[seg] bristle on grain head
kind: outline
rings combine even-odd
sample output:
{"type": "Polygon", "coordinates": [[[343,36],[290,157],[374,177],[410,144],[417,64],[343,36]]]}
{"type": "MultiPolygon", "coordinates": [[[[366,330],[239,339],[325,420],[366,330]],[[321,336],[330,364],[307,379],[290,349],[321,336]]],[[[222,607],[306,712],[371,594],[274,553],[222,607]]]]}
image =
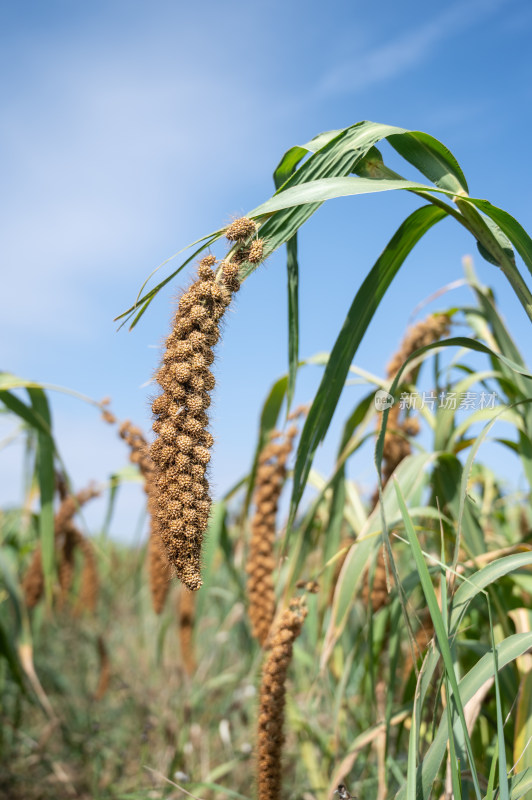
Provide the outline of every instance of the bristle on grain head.
{"type": "Polygon", "coordinates": [[[287,672],[291,661],[295,639],[300,635],[307,611],[302,597],[292,601],[289,607],[283,611],[271,636],[271,648],[263,668],[260,692],[260,703],[257,744],[258,766],[258,800],[281,800],[282,771],[281,759],[284,741],[284,714],[287,672]]]}
{"type": "Polygon", "coordinates": [[[231,242],[244,241],[255,233],[257,226],[254,221],[246,217],[242,217],[233,221],[226,229],[225,234],[227,240],[231,242]]]}
{"type": "Polygon", "coordinates": [[[217,281],[213,270],[215,258],[208,256],[200,262],[197,279],[180,297],[171,332],[166,341],[166,349],[155,379],[163,391],[151,404],[155,419],[153,426],[156,437],[150,449],[150,456],[153,463],[158,529],[169,562],[182,582],[192,591],[200,589],[201,544],[208,524],[211,502],[206,474],[213,438],[209,432],[207,411],[211,402],[210,393],[214,386],[214,377],[209,368],[214,359],[213,349],[220,336],[219,324],[234,294],[239,289],[238,265],[225,261],[217,281]]]}
{"type": "Polygon", "coordinates": [[[251,538],[246,570],[248,576],[247,589],[251,627],[253,636],[264,646],[275,614],[275,591],[273,577],[275,565],[274,550],[278,502],[286,476],[286,464],[292,450],[294,439],[299,430],[294,425],[289,428],[284,437],[277,431],[272,431],[268,444],[260,452],[254,491],[255,512],[251,524],[251,538]]]}

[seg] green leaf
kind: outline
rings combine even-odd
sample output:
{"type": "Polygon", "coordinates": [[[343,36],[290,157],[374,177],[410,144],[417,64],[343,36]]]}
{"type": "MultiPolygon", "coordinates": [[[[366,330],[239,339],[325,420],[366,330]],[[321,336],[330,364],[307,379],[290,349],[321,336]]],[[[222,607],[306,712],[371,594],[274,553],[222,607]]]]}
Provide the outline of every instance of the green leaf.
{"type": "Polygon", "coordinates": [[[323,377],[304,426],[299,444],[294,471],[290,516],[290,524],[294,519],[308,476],[317,447],[324,438],[337,405],[351,363],[366,330],[381,300],[406,257],[422,236],[437,222],[446,216],[443,211],[428,204],[418,209],[404,221],[365,279],[354,300],[329,358],[323,377]]]}
{"type": "Polygon", "coordinates": [[[259,218],[286,209],[301,206],[320,204],[328,200],[351,196],[388,191],[402,190],[431,192],[436,191],[445,194],[452,194],[432,186],[401,179],[373,179],[358,177],[336,177],[319,179],[285,189],[254,209],[249,212],[247,216],[254,218],[259,218]]]}
{"type": "MultiPolygon", "coordinates": [[[[53,500],[55,488],[54,455],[55,450],[53,437],[39,429],[38,433],[37,470],[40,493],[40,502],[41,508],[39,522],[43,569],[46,597],[51,601],[54,570],[54,517],[53,500]]],[[[48,401],[43,390],[35,388],[27,388],[33,411],[44,420],[47,427],[51,432],[51,416],[48,401]]]]}
{"type": "Polygon", "coordinates": [[[416,535],[398,483],[395,478],[395,486],[398,502],[402,515],[405,530],[410,546],[423,591],[434,627],[439,647],[444,662],[447,678],[452,689],[452,696],[462,727],[462,731],[477,798],[481,800],[481,794],[471,742],[468,732],[465,718],[463,705],[456,677],[453,660],[445,625],[427,565],[416,535]]]}
{"type": "MultiPolygon", "coordinates": [[[[418,800],[428,800],[442,761],[445,754],[449,732],[447,718],[443,716],[433,741],[417,771],[418,800]]],[[[466,704],[487,680],[494,676],[494,663],[493,654],[489,652],[481,658],[469,672],[459,681],[458,687],[462,705],[466,704]]],[[[509,635],[497,648],[497,661],[499,670],[516,659],[532,646],[532,633],[509,635]]],[[[405,800],[407,787],[403,786],[396,795],[397,800],[405,800]]],[[[431,675],[429,670],[426,675],[431,675]]]]}
{"type": "Polygon", "coordinates": [[[287,243],[287,273],[288,295],[288,359],[289,363],[287,397],[287,413],[290,409],[294,395],[299,356],[299,295],[298,291],[299,273],[297,250],[297,234],[294,234],[287,243]]]}
{"type": "Polygon", "coordinates": [[[502,577],[512,572],[532,566],[532,553],[524,552],[502,557],[496,560],[467,578],[459,587],[454,595],[449,626],[450,637],[455,635],[471,601],[481,592],[502,577]]]}
{"type": "Polygon", "coordinates": [[[457,193],[462,190],[468,193],[468,186],[464,175],[457,161],[450,151],[440,142],[428,134],[418,131],[409,131],[399,135],[392,135],[387,137],[389,144],[406,160],[415,166],[422,174],[441,188],[457,193]]]}
{"type": "Polygon", "coordinates": [[[507,212],[495,206],[486,200],[470,198],[466,198],[474,205],[495,222],[500,229],[507,237],[517,250],[531,274],[532,274],[532,240],[526,231],[514,217],[507,212]]]}
{"type": "Polygon", "coordinates": [[[532,791],[532,767],[527,767],[527,768],[510,779],[510,794],[511,800],[518,800],[526,794],[532,791]]]}
{"type": "Polygon", "coordinates": [[[0,389],[0,400],[10,411],[18,416],[39,432],[49,435],[50,431],[45,419],[40,416],[34,409],[27,405],[9,391],[5,389],[0,389]]]}

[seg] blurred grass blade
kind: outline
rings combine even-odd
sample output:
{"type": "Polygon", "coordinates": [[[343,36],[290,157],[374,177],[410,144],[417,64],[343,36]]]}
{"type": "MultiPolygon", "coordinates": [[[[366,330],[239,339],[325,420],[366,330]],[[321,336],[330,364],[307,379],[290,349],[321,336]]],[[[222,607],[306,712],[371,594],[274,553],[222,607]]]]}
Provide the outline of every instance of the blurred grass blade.
{"type": "Polygon", "coordinates": [[[502,800],[509,800],[509,792],[507,771],[506,750],[504,732],[504,721],[501,700],[501,691],[499,677],[498,658],[497,649],[495,643],[494,630],[490,599],[489,594],[486,594],[486,598],[489,617],[489,626],[494,666],[494,675],[496,706],[497,734],[499,757],[499,795],[502,800]]]}
{"type": "MultiPolygon", "coordinates": [[[[434,739],[418,769],[418,799],[428,800],[445,753],[449,734],[447,720],[444,714],[439,726],[434,739]]],[[[467,703],[486,681],[493,676],[493,656],[490,651],[480,659],[469,671],[458,684],[459,692],[462,704],[467,703]]],[[[532,647],[532,633],[511,635],[499,644],[497,648],[499,670],[516,659],[532,647]]],[[[396,795],[397,800],[405,800],[407,786],[403,786],[396,795]]]]}
{"type": "MultiPolygon", "coordinates": [[[[52,436],[40,429],[37,434],[37,472],[39,484],[41,509],[39,519],[40,536],[43,570],[45,585],[45,592],[48,602],[51,602],[54,573],[54,517],[53,500],[55,488],[54,455],[55,450],[52,436]]],[[[27,388],[34,411],[44,422],[51,432],[51,416],[48,401],[43,390],[35,388],[27,388]]]]}
{"type": "Polygon", "coordinates": [[[447,610],[440,610],[430,575],[402,495],[401,490],[396,478],[394,478],[394,482],[398,503],[402,514],[404,526],[426,601],[434,627],[440,651],[445,665],[446,677],[452,689],[452,698],[455,704],[462,727],[462,731],[471,771],[477,800],[481,800],[481,792],[470,738],[468,733],[463,706],[455,673],[452,654],[450,649],[445,626],[442,616],[447,610]]]}
{"type": "MultiPolygon", "coordinates": [[[[457,755],[454,736],[452,734],[449,738],[449,745],[448,766],[451,776],[453,796],[453,800],[461,800],[461,785],[460,764],[457,755]]],[[[448,730],[453,730],[453,715],[454,707],[452,703],[448,702],[445,710],[447,717],[448,730]]],[[[451,692],[448,679],[445,678],[446,697],[451,697],[451,692]]]]}
{"type": "MultiPolygon", "coordinates": [[[[323,646],[320,663],[322,669],[329,659],[335,644],[343,633],[361,581],[372,553],[381,543],[381,522],[380,503],[384,503],[386,520],[395,519],[399,514],[396,494],[391,482],[384,489],[381,500],[367,520],[366,524],[347,554],[335,587],[331,615],[323,646]]],[[[416,496],[421,495],[430,475],[430,465],[436,457],[434,453],[423,453],[405,458],[398,467],[396,474],[404,495],[415,503],[416,496]]]]}
{"type": "Polygon", "coordinates": [[[50,431],[45,419],[30,406],[26,405],[24,402],[7,390],[1,388],[0,393],[0,400],[10,411],[18,416],[37,431],[49,435],[50,431]]]}
{"type": "Polygon", "coordinates": [[[511,800],[518,800],[526,794],[532,792],[532,767],[529,767],[510,779],[510,794],[511,800]]]}
{"type": "MultiPolygon", "coordinates": [[[[286,242],[287,254],[287,279],[288,301],[288,364],[287,413],[289,412],[293,399],[295,388],[299,356],[299,296],[298,289],[299,269],[297,251],[297,232],[286,242]]],[[[310,150],[312,143],[304,147],[295,147],[287,152],[274,172],[274,182],[276,190],[279,191],[284,183],[288,180],[301,160],[310,150]]],[[[331,133],[331,140],[339,132],[337,131],[331,133]]]]}
{"type": "Polygon", "coordinates": [[[449,633],[451,637],[455,635],[471,601],[481,592],[500,578],[514,571],[523,570],[532,566],[532,552],[522,552],[499,558],[468,577],[466,581],[460,585],[454,596],[449,626],[449,633]]]}
{"type": "Polygon", "coordinates": [[[289,526],[294,518],[305,487],[316,449],[326,435],[352,361],[367,328],[379,304],[406,257],[421,238],[434,224],[444,218],[445,212],[428,204],[416,210],[402,224],[363,282],[352,304],[332,351],[321,382],[305,423],[298,448],[294,473],[289,526]]]}
{"type": "Polygon", "coordinates": [[[287,396],[287,413],[289,412],[292,404],[295,388],[299,357],[299,292],[298,288],[299,278],[299,272],[297,250],[297,234],[294,234],[287,243],[287,273],[288,295],[288,363],[289,361],[287,396]]]}
{"type": "Polygon", "coordinates": [[[527,769],[532,770],[532,748],[531,744],[532,734],[532,671],[529,671],[522,675],[518,693],[518,698],[515,719],[515,732],[513,746],[513,760],[516,765],[515,769],[516,773],[520,773],[527,769]]]}
{"type": "MultiPolygon", "coordinates": [[[[509,367],[513,371],[528,378],[532,378],[532,374],[524,367],[520,364],[513,361],[500,353],[496,352],[481,342],[465,337],[456,337],[438,341],[420,348],[411,354],[400,367],[389,389],[390,395],[391,393],[394,397],[401,382],[401,377],[407,366],[411,361],[430,350],[446,347],[461,347],[484,353],[499,360],[509,367]]],[[[383,453],[384,439],[386,431],[386,427],[390,409],[386,408],[383,413],[383,420],[377,441],[375,453],[375,462],[380,477],[383,453]]]]}
{"type": "Polygon", "coordinates": [[[14,642],[7,627],[4,623],[4,620],[0,616],[0,654],[6,661],[9,667],[12,678],[23,692],[26,693],[26,689],[24,682],[23,671],[17,653],[16,642],[14,642]]]}

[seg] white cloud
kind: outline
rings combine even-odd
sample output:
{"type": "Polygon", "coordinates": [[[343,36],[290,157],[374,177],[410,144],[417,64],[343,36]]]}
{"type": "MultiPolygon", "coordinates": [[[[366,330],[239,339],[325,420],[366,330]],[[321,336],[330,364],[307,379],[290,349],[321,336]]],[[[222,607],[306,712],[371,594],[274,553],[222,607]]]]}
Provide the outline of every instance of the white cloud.
{"type": "Polygon", "coordinates": [[[126,275],[130,282],[112,309],[119,313],[138,288],[138,269],[143,278],[158,261],[203,231],[206,188],[211,199],[232,181],[233,166],[223,155],[238,152],[240,167],[257,156],[255,135],[266,135],[261,99],[254,90],[253,79],[230,54],[206,46],[198,58],[193,41],[202,35],[195,29],[189,43],[175,48],[172,30],[165,28],[149,36],[141,26],[117,45],[116,39],[100,40],[91,28],[73,38],[40,36],[37,42],[22,41],[12,85],[4,100],[0,144],[3,191],[0,203],[0,262],[3,266],[3,294],[8,300],[0,321],[5,331],[41,331],[84,335],[77,318],[87,319],[87,305],[126,275]],[[241,96],[246,98],[246,126],[236,125],[226,89],[236,82],[241,96]],[[32,68],[25,67],[24,56],[28,55],[32,68]]]}
{"type": "MultiPolygon", "coordinates": [[[[325,95],[363,90],[383,81],[395,78],[410,69],[421,64],[433,55],[435,48],[443,42],[462,32],[495,11],[509,0],[462,0],[421,26],[400,35],[396,39],[363,52],[347,62],[333,68],[323,76],[317,87],[317,94],[321,96],[325,95]]],[[[452,57],[458,57],[455,52],[452,57]]]]}

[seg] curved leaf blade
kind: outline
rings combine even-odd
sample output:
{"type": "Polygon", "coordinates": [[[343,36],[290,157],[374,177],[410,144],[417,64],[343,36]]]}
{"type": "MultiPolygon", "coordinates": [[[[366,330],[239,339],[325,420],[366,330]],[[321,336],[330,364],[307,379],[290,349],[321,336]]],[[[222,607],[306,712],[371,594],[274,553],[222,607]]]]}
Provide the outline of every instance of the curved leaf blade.
{"type": "Polygon", "coordinates": [[[414,211],[401,225],[365,279],[354,299],[332,351],[321,382],[303,429],[297,454],[294,473],[289,526],[294,519],[310,470],[316,449],[326,434],[344,384],[351,363],[366,330],[379,304],[406,257],[421,238],[434,224],[447,216],[441,209],[428,205],[414,211]]]}

